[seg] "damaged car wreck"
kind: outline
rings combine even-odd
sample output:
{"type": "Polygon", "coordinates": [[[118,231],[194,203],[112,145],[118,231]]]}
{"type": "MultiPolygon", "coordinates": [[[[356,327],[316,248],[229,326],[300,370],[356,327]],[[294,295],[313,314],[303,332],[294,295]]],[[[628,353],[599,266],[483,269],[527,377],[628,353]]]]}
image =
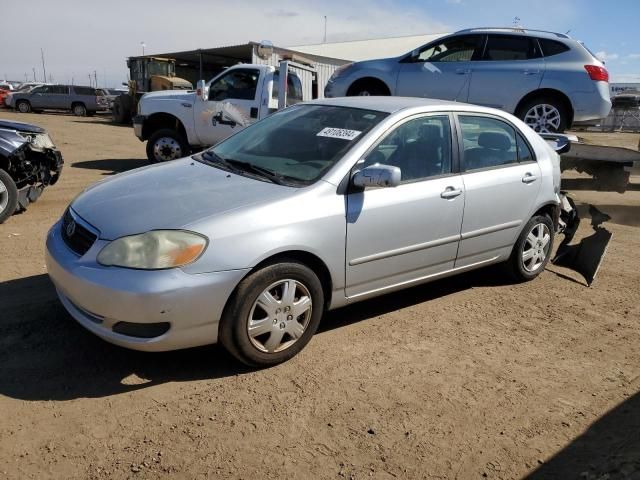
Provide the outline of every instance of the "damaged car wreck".
{"type": "Polygon", "coordinates": [[[29,203],[36,201],[46,186],[55,184],[59,178],[63,164],[62,154],[56,148],[47,132],[40,127],[26,123],[0,120],[0,224],[14,213],[24,211],[29,203]]]}

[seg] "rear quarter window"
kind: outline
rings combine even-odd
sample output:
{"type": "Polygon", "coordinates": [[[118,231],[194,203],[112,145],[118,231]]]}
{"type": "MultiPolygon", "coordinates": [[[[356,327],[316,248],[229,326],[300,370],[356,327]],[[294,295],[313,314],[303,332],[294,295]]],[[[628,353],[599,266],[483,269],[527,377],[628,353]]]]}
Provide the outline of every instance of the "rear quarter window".
{"type": "Polygon", "coordinates": [[[81,95],[96,96],[96,91],[94,88],[88,87],[73,87],[74,90],[76,95],[81,95]]]}
{"type": "Polygon", "coordinates": [[[570,47],[561,42],[553,40],[547,39],[538,39],[541,47],[542,51],[544,57],[548,57],[560,54],[569,51],[570,47]]]}

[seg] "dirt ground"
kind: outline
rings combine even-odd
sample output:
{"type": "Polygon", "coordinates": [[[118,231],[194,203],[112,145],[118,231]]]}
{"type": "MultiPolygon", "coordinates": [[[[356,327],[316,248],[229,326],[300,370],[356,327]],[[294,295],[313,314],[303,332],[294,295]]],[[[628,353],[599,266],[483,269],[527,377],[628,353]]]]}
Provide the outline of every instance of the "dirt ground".
{"type": "MultiPolygon", "coordinates": [[[[83,330],[60,306],[45,271],[43,249],[46,232],[81,189],[112,174],[145,165],[144,149],[129,127],[114,126],[99,117],[81,118],[55,114],[22,115],[0,110],[0,117],[34,122],[48,129],[67,161],[59,184],[46,190],[38,202],[0,227],[0,478],[284,478],[573,479],[640,478],[640,177],[625,194],[592,191],[589,178],[573,175],[569,183],[584,215],[590,203],[613,218],[604,224],[614,235],[595,283],[589,289],[577,273],[551,265],[535,282],[516,285],[506,282],[495,267],[392,294],[328,314],[318,334],[298,357],[281,366],[255,372],[242,367],[220,348],[208,347],[164,354],[138,353],[112,346],[83,330]]],[[[588,134],[592,140],[636,147],[639,135],[588,134]]],[[[581,225],[579,237],[591,233],[588,218],[581,225]]]]}

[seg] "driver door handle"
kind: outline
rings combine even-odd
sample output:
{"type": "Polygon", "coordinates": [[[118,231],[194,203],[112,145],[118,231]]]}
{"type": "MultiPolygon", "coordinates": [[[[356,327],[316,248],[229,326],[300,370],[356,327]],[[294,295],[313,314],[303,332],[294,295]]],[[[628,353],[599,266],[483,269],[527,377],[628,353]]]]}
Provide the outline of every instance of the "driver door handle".
{"type": "Polygon", "coordinates": [[[454,198],[462,194],[462,189],[456,189],[453,187],[449,186],[440,194],[441,198],[445,199],[449,199],[454,198]]]}
{"type": "Polygon", "coordinates": [[[534,175],[529,172],[527,172],[522,178],[522,182],[526,184],[528,184],[536,181],[537,180],[537,176],[534,175]]]}
{"type": "Polygon", "coordinates": [[[524,76],[525,75],[535,75],[540,73],[540,70],[536,69],[532,69],[532,70],[527,69],[523,71],[524,76]]]}
{"type": "Polygon", "coordinates": [[[471,73],[471,69],[458,68],[457,70],[456,68],[456,74],[461,75],[465,75],[471,73]]]}

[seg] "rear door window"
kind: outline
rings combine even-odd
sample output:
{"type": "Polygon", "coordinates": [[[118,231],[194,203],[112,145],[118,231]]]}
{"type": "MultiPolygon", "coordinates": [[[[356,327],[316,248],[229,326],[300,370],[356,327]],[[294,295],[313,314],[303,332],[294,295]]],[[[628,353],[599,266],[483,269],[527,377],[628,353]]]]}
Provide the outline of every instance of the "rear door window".
{"type": "Polygon", "coordinates": [[[464,151],[463,155],[464,167],[466,171],[498,167],[518,163],[518,153],[515,129],[507,123],[492,117],[460,115],[459,120],[463,141],[464,151]]]}
{"type": "Polygon", "coordinates": [[[76,95],[81,95],[96,96],[96,91],[94,88],[90,87],[73,87],[76,95]]]}
{"type": "Polygon", "coordinates": [[[542,56],[537,43],[533,38],[524,36],[508,35],[489,35],[483,58],[483,60],[494,61],[504,61],[525,60],[539,58],[542,56]]]}
{"type": "MultiPolygon", "coordinates": [[[[303,101],[302,83],[300,79],[297,75],[289,73],[287,76],[287,100],[286,105],[289,106],[303,101]]],[[[273,77],[272,99],[278,101],[279,91],[279,71],[275,71],[273,77]]]]}

